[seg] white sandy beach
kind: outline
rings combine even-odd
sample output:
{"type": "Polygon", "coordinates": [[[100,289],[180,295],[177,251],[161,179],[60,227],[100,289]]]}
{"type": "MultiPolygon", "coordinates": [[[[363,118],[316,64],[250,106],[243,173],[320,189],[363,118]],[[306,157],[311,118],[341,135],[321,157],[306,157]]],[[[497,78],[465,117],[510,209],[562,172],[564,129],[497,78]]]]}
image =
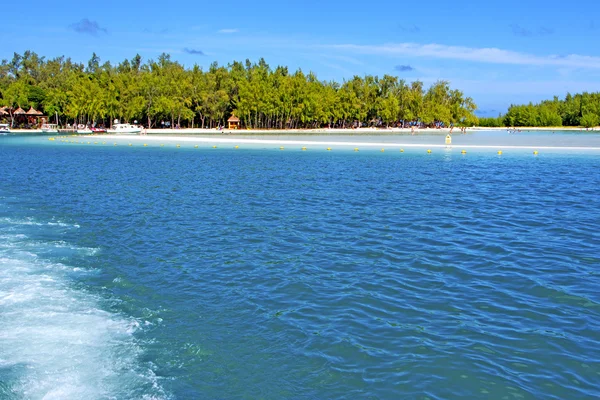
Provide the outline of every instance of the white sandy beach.
{"type": "MultiPolygon", "coordinates": [[[[330,136],[334,135],[351,136],[370,136],[403,135],[415,136],[422,135],[444,135],[451,134],[455,136],[463,134],[459,128],[435,128],[415,129],[414,131],[410,128],[365,128],[348,129],[330,128],[308,129],[287,129],[283,130],[273,129],[244,129],[234,130],[226,129],[220,130],[214,129],[193,128],[171,129],[146,129],[147,134],[152,135],[158,134],[171,136],[196,135],[206,135],[210,136],[231,135],[239,136],[248,135],[254,135],[277,136],[283,135],[318,136],[330,136]]],[[[578,127],[517,127],[516,130],[522,132],[534,131],[563,132],[596,132],[600,134],[600,127],[591,128],[589,129],[578,127]]],[[[512,131],[514,130],[506,127],[470,127],[466,129],[465,134],[481,132],[482,131],[512,131]]],[[[40,134],[43,132],[39,129],[14,129],[11,133],[18,134],[40,134]]],[[[76,131],[66,133],[61,131],[61,134],[76,134],[76,131]]]]}
{"type": "MultiPolygon", "coordinates": [[[[412,135],[380,135],[367,132],[356,135],[344,130],[330,131],[326,133],[312,131],[308,134],[297,131],[271,131],[267,134],[257,131],[221,131],[215,134],[214,130],[209,134],[198,132],[191,133],[186,130],[175,130],[171,131],[157,130],[158,133],[152,133],[145,135],[79,135],[80,138],[115,142],[120,144],[133,143],[138,145],[145,144],[149,146],[185,144],[190,145],[214,146],[219,145],[232,147],[245,145],[254,146],[293,147],[315,149],[355,148],[386,149],[422,148],[427,149],[441,148],[463,150],[471,149],[494,150],[514,149],[529,150],[545,150],[600,151],[600,135],[566,134],[562,135],[542,134],[518,135],[496,130],[484,132],[471,131],[472,134],[455,133],[450,137],[451,143],[446,143],[448,133],[440,130],[412,135]]],[[[57,138],[74,140],[73,136],[57,135],[57,138]]]]}

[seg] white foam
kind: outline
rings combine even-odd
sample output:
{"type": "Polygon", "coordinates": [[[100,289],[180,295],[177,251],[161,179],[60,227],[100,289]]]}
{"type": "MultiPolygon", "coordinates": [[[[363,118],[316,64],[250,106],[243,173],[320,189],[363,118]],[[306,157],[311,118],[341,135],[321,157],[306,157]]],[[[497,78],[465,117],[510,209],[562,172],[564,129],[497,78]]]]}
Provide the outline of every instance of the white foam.
{"type": "Polygon", "coordinates": [[[46,226],[57,226],[62,227],[79,229],[80,225],[76,224],[68,223],[61,221],[42,222],[38,221],[34,218],[30,217],[18,219],[6,217],[2,217],[4,218],[0,218],[0,223],[15,225],[46,226]]]}
{"type": "Polygon", "coordinates": [[[140,364],[141,349],[134,335],[144,325],[134,319],[101,309],[102,298],[95,294],[75,289],[65,273],[65,266],[69,270],[78,268],[48,261],[38,257],[30,243],[23,242],[23,236],[2,234],[6,240],[0,246],[0,379],[11,392],[19,398],[52,400],[57,399],[72,399],[125,398],[140,397],[142,392],[151,398],[163,399],[169,397],[160,387],[158,379],[150,367],[140,364]]]}

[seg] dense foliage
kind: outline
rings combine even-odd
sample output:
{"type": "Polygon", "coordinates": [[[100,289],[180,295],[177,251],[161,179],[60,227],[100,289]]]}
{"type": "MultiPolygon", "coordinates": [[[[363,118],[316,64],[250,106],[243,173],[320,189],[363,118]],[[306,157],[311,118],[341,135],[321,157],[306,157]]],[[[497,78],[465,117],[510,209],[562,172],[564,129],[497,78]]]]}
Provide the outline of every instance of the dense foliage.
{"type": "Polygon", "coordinates": [[[234,62],[226,67],[213,63],[207,71],[196,65],[189,70],[165,54],[143,64],[140,55],[114,66],[108,62],[101,64],[95,52],[86,66],[63,57],[47,60],[28,50],[22,55],[15,53],[11,61],[4,60],[0,66],[0,105],[26,108],[31,106],[64,123],[109,123],[116,118],[127,122],[137,119],[152,127],[162,120],[170,121],[171,125],[213,127],[224,124],[231,115],[239,117],[243,127],[258,128],[310,128],[326,126],[348,127],[358,125],[394,126],[414,121],[428,125],[440,122],[446,125],[473,125],[477,120],[473,113],[476,107],[471,98],[465,97],[461,91],[451,89],[447,81],[438,81],[426,90],[420,81],[408,83],[393,76],[385,75],[381,78],[375,76],[355,77],[342,83],[319,81],[312,72],[307,74],[300,70],[290,74],[287,67],[279,66],[273,70],[262,58],[258,63],[234,62]]]}
{"type": "Polygon", "coordinates": [[[575,95],[567,94],[564,100],[559,100],[557,96],[552,100],[547,100],[537,104],[519,105],[512,105],[506,114],[497,118],[479,118],[479,125],[488,127],[499,126],[515,127],[530,126],[548,127],[569,126],[577,126],[592,127],[600,125],[600,93],[585,93],[575,95]]]}

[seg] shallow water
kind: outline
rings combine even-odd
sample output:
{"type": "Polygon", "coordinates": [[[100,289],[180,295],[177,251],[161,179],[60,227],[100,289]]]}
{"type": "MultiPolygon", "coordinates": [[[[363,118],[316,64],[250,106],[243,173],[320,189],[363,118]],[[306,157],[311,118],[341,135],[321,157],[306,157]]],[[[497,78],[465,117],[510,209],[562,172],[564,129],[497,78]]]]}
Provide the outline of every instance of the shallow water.
{"type": "MultiPolygon", "coordinates": [[[[600,131],[544,131],[538,130],[517,132],[502,130],[469,130],[467,134],[462,134],[457,130],[452,135],[452,145],[456,147],[465,146],[491,146],[501,148],[516,146],[561,147],[579,147],[600,149],[600,131]]],[[[237,138],[244,139],[278,140],[285,141],[329,142],[373,143],[428,145],[444,145],[445,132],[432,129],[416,131],[414,136],[407,132],[401,133],[394,133],[384,130],[376,130],[367,134],[358,132],[354,134],[324,133],[317,135],[292,135],[284,131],[267,135],[256,134],[230,133],[207,135],[171,135],[176,143],[178,137],[186,136],[233,140],[237,138]]],[[[155,135],[147,135],[151,140],[155,135]]]]}
{"type": "Polygon", "coordinates": [[[0,398],[16,399],[113,398],[382,398],[594,398],[600,396],[600,303],[599,286],[600,156],[596,153],[555,152],[534,157],[530,152],[505,152],[501,157],[485,152],[433,151],[330,151],[247,147],[133,146],[51,142],[41,137],[0,139],[0,156],[3,161],[0,201],[0,398]]]}

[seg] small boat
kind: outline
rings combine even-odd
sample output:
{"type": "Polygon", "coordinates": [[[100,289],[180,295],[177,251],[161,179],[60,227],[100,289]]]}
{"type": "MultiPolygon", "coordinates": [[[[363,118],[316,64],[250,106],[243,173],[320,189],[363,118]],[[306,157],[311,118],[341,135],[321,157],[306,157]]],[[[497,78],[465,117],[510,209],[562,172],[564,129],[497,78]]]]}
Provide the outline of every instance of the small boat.
{"type": "Polygon", "coordinates": [[[76,132],[79,134],[90,134],[94,132],[87,126],[82,124],[78,124],[76,132]]]}
{"type": "Polygon", "coordinates": [[[41,127],[41,131],[44,133],[59,133],[58,126],[57,124],[43,124],[41,127]]]}
{"type": "Polygon", "coordinates": [[[94,133],[106,133],[107,131],[107,129],[105,128],[96,127],[92,127],[91,130],[94,133]]]}
{"type": "Polygon", "coordinates": [[[0,124],[0,135],[8,135],[10,133],[10,129],[8,124],[0,124]]]}
{"type": "Polygon", "coordinates": [[[141,133],[142,129],[140,126],[124,123],[115,123],[109,130],[108,128],[106,132],[110,134],[133,134],[133,135],[141,133]]]}

